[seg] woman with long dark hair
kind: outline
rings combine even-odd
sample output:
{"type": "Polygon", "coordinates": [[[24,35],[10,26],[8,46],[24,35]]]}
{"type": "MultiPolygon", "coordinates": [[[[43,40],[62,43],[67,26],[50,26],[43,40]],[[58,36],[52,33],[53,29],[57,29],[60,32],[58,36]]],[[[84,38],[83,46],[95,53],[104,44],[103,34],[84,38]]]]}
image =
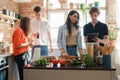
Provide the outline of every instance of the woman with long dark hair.
{"type": "Polygon", "coordinates": [[[30,23],[30,19],[27,17],[25,17],[21,20],[20,25],[18,28],[16,28],[13,34],[12,40],[13,44],[13,51],[14,59],[17,64],[20,78],[20,80],[23,80],[23,66],[25,65],[26,57],[25,57],[28,53],[28,46],[31,46],[32,44],[32,42],[28,42],[28,36],[30,32],[30,25],[29,27],[30,23]]]}
{"type": "Polygon", "coordinates": [[[82,42],[81,38],[81,34],[79,28],[79,24],[78,26],[79,22],[79,13],[75,10],[71,10],[68,15],[67,18],[67,19],[64,25],[60,26],[58,34],[58,39],[57,40],[58,46],[62,54],[62,56],[70,56],[68,55],[74,56],[78,56],[78,54],[79,52],[81,56],[82,52],[82,45],[81,40],[82,42]]]}

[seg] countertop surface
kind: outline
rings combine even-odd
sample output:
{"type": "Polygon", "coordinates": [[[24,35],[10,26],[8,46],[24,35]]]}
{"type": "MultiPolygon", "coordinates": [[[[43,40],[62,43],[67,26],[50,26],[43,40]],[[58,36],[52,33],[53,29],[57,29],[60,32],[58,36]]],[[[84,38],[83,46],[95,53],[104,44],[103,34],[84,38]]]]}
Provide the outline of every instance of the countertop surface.
{"type": "Polygon", "coordinates": [[[0,58],[7,57],[13,55],[12,53],[2,53],[1,55],[0,53],[0,58]]]}
{"type": "Polygon", "coordinates": [[[100,65],[99,66],[97,65],[98,66],[88,67],[84,67],[81,65],[71,65],[68,61],[66,64],[62,66],[58,63],[57,65],[54,65],[51,63],[45,66],[34,65],[34,63],[31,63],[25,66],[24,65],[24,69],[43,69],[56,70],[116,70],[116,68],[105,68],[100,65]]]}

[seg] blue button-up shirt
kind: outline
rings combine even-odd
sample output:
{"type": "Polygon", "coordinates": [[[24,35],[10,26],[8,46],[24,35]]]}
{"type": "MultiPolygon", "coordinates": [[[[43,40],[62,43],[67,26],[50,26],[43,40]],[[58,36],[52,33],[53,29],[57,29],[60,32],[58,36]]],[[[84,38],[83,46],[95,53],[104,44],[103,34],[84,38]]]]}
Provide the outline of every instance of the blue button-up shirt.
{"type": "MultiPolygon", "coordinates": [[[[67,53],[66,46],[66,36],[68,31],[67,26],[68,25],[64,25],[60,26],[58,33],[57,44],[59,48],[63,48],[67,53]]],[[[74,29],[77,33],[77,51],[80,51],[80,48],[82,48],[82,43],[81,34],[80,30],[76,30],[74,27],[74,29]]]]}

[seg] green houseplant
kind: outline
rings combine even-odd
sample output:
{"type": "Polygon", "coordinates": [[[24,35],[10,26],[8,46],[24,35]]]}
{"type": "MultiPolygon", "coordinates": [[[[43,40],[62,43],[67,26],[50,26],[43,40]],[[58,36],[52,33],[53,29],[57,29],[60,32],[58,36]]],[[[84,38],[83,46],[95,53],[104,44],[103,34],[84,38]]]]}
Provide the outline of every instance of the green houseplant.
{"type": "Polygon", "coordinates": [[[51,3],[49,3],[49,8],[52,9],[53,8],[53,4],[51,3]]]}
{"type": "Polygon", "coordinates": [[[117,27],[111,26],[109,29],[109,40],[116,40],[117,39],[117,35],[119,28],[117,27]]]}
{"type": "Polygon", "coordinates": [[[80,5],[81,10],[85,10],[85,5],[86,4],[82,3],[80,5]]]}
{"type": "Polygon", "coordinates": [[[88,9],[91,9],[93,7],[93,3],[89,3],[88,5],[88,9]]]}
{"type": "Polygon", "coordinates": [[[99,2],[97,1],[94,2],[95,7],[99,7],[99,2]]]}
{"type": "Polygon", "coordinates": [[[18,19],[22,20],[21,19],[24,17],[20,14],[18,14],[18,19]]]}
{"type": "Polygon", "coordinates": [[[117,34],[119,30],[119,28],[114,26],[111,26],[109,29],[109,43],[111,46],[115,46],[116,41],[117,37],[117,34]]]}
{"type": "Polygon", "coordinates": [[[81,9],[83,14],[85,14],[85,11],[86,7],[84,3],[81,3],[80,5],[80,9],[81,9]]]}

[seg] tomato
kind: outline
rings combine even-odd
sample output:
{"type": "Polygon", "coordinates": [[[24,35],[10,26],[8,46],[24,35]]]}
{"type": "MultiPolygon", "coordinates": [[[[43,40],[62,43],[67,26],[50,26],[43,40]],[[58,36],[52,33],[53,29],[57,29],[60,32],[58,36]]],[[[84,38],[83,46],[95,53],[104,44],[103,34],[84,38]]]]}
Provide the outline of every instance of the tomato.
{"type": "Polygon", "coordinates": [[[58,63],[58,60],[56,59],[52,59],[52,63],[55,65],[59,64],[58,63]]]}
{"type": "Polygon", "coordinates": [[[62,65],[65,65],[66,61],[65,59],[59,59],[59,63],[62,65]]]}

